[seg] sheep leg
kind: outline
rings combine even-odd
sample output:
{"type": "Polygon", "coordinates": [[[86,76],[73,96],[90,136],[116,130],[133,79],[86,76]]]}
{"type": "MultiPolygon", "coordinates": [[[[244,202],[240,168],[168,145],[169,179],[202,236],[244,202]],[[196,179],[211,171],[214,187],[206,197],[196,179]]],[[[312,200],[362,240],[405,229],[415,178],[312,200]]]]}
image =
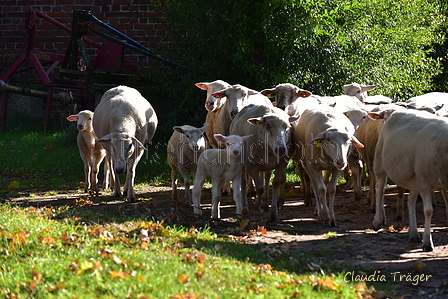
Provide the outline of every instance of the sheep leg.
{"type": "Polygon", "coordinates": [[[273,173],[270,171],[266,171],[262,172],[264,180],[263,187],[264,185],[261,201],[261,205],[264,211],[265,209],[265,212],[268,208],[268,204],[269,190],[271,173],[273,173]]]}
{"type": "Polygon", "coordinates": [[[103,190],[105,190],[109,188],[109,184],[111,184],[110,177],[110,166],[109,161],[107,153],[104,159],[104,171],[103,186],[103,190]]]}
{"type": "Polygon", "coordinates": [[[336,219],[334,209],[334,202],[336,193],[337,185],[337,181],[340,175],[341,171],[336,169],[333,169],[331,179],[328,184],[329,200],[329,205],[330,221],[329,225],[332,226],[336,226],[336,219]]]}
{"type": "Polygon", "coordinates": [[[420,191],[423,201],[423,207],[425,218],[425,226],[423,236],[423,251],[428,252],[430,252],[434,250],[434,246],[432,241],[431,230],[431,220],[433,213],[433,208],[432,199],[434,195],[433,191],[429,189],[424,190],[420,191]]]}
{"type": "Polygon", "coordinates": [[[189,171],[184,165],[180,164],[179,166],[179,170],[181,173],[184,179],[184,186],[185,190],[184,199],[185,205],[188,206],[191,204],[191,197],[190,188],[191,182],[190,178],[189,171]]]}
{"type": "Polygon", "coordinates": [[[275,170],[275,174],[272,185],[272,197],[270,213],[270,221],[274,222],[278,220],[278,210],[279,194],[280,192],[282,199],[282,204],[283,206],[284,199],[284,186],[286,179],[286,164],[284,160],[283,160],[275,170]]]}
{"type": "Polygon", "coordinates": [[[262,198],[264,190],[263,182],[262,182],[257,169],[255,168],[257,167],[251,167],[248,169],[246,168],[250,176],[254,180],[257,192],[257,197],[255,205],[262,211],[264,211],[261,204],[262,202],[262,198]]]}
{"type": "Polygon", "coordinates": [[[242,218],[243,214],[242,191],[241,193],[241,176],[238,176],[238,175],[233,179],[232,184],[233,188],[233,198],[235,202],[236,206],[236,212],[237,218],[242,218]]]}
{"type": "Polygon", "coordinates": [[[221,179],[212,179],[212,201],[211,214],[213,219],[219,219],[220,217],[220,208],[221,190],[223,183],[219,180],[221,179]]]}
{"type": "Polygon", "coordinates": [[[387,177],[386,173],[383,171],[379,172],[377,169],[376,174],[375,191],[376,211],[373,222],[373,226],[375,230],[380,228],[382,224],[386,224],[386,215],[384,205],[384,190],[386,185],[387,177]]]}
{"type": "Polygon", "coordinates": [[[397,186],[398,193],[397,202],[395,219],[399,221],[403,221],[404,219],[404,188],[397,186]]]}
{"type": "Polygon", "coordinates": [[[177,174],[177,169],[175,166],[171,165],[170,164],[171,170],[171,174],[172,192],[172,199],[178,200],[177,182],[178,181],[177,174]]]}
{"type": "Polygon", "coordinates": [[[446,209],[446,217],[448,220],[448,200],[446,190],[440,190],[440,192],[444,200],[445,205],[446,209]]]}
{"type": "Polygon", "coordinates": [[[306,168],[309,175],[311,179],[314,192],[316,196],[316,203],[318,215],[321,220],[322,220],[324,225],[330,225],[330,218],[329,211],[327,203],[326,196],[327,187],[326,187],[321,174],[321,171],[310,166],[311,167],[306,168]]]}
{"type": "MultiPolygon", "coordinates": [[[[351,182],[353,183],[353,187],[354,197],[356,201],[360,200],[362,195],[361,182],[361,175],[363,170],[363,166],[361,161],[359,160],[353,162],[353,161],[350,162],[351,159],[349,159],[350,169],[352,170],[352,174],[350,178],[351,182]]],[[[354,158],[350,154],[349,158],[351,157],[354,158]]]]}
{"type": "Polygon", "coordinates": [[[194,180],[194,184],[192,192],[192,198],[194,209],[194,213],[197,217],[198,216],[202,215],[202,211],[200,207],[200,204],[202,189],[206,175],[203,169],[198,166],[198,169],[195,176],[194,180]]]}
{"type": "Polygon", "coordinates": [[[95,157],[93,160],[93,164],[91,177],[92,187],[91,186],[92,191],[97,192],[99,191],[98,184],[98,173],[100,165],[102,161],[102,158],[100,157],[95,157]]]}
{"type": "Polygon", "coordinates": [[[135,198],[134,184],[136,167],[140,159],[144,152],[144,150],[140,148],[136,148],[135,151],[134,155],[134,159],[132,159],[128,161],[127,168],[126,183],[125,181],[124,193],[125,193],[128,200],[132,202],[135,201],[136,196],[135,198]]]}
{"type": "Polygon", "coordinates": [[[410,240],[414,242],[420,242],[421,240],[420,234],[419,234],[417,229],[416,212],[415,206],[419,192],[415,190],[410,190],[408,197],[408,202],[409,224],[409,232],[410,240]]]}
{"type": "Polygon", "coordinates": [[[303,166],[301,162],[297,162],[296,164],[296,168],[301,181],[303,197],[304,198],[304,202],[306,206],[310,206],[312,205],[311,184],[309,175],[308,175],[303,166]]]}
{"type": "Polygon", "coordinates": [[[245,167],[243,167],[241,173],[241,179],[240,177],[241,183],[241,193],[242,213],[243,218],[249,214],[249,212],[247,199],[247,195],[246,197],[249,181],[253,183],[252,179],[248,174],[245,167]]]}
{"type": "Polygon", "coordinates": [[[88,192],[90,190],[91,186],[91,162],[89,161],[84,161],[84,165],[85,181],[85,185],[84,192],[88,192]]]}
{"type": "Polygon", "coordinates": [[[285,193],[286,175],[286,164],[283,172],[282,170],[282,174],[280,178],[280,183],[279,187],[278,196],[277,206],[279,210],[283,209],[284,204],[285,200],[285,193]]]}

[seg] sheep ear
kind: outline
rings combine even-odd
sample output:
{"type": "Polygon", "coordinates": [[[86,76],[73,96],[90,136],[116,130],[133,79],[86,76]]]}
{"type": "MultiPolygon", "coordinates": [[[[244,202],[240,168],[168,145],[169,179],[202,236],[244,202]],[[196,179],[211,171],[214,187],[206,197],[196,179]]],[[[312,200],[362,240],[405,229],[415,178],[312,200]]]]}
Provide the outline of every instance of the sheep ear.
{"type": "Polygon", "coordinates": [[[197,86],[199,88],[203,90],[207,90],[208,88],[208,84],[206,83],[196,83],[195,86],[197,86]]]}
{"type": "Polygon", "coordinates": [[[224,92],[218,92],[214,93],[210,96],[212,96],[219,99],[219,98],[223,98],[227,96],[226,95],[224,92]]]}
{"type": "Polygon", "coordinates": [[[360,148],[364,148],[364,145],[354,136],[352,136],[351,139],[352,144],[360,148]]]}
{"type": "Polygon", "coordinates": [[[261,94],[259,92],[255,90],[249,89],[248,91],[248,95],[252,95],[261,94]]]}
{"type": "Polygon", "coordinates": [[[263,118],[261,117],[257,117],[259,118],[251,118],[247,120],[247,122],[253,125],[257,125],[264,124],[263,118]]]}
{"type": "Polygon", "coordinates": [[[312,93],[306,90],[301,90],[298,94],[299,97],[306,98],[311,96],[312,94],[312,93]]]}
{"type": "Polygon", "coordinates": [[[209,124],[205,124],[204,126],[199,129],[203,132],[207,131],[206,130],[209,126],[209,124]]]}
{"type": "Polygon", "coordinates": [[[384,115],[381,113],[373,112],[369,112],[368,115],[371,119],[375,120],[380,119],[384,119],[384,115]]]}
{"type": "Polygon", "coordinates": [[[142,149],[147,151],[148,150],[137,138],[133,137],[130,138],[133,139],[136,143],[138,147],[142,149]]]}
{"type": "Polygon", "coordinates": [[[106,135],[96,141],[100,142],[107,142],[111,141],[112,137],[112,135],[110,134],[108,134],[106,135]]]}
{"type": "Polygon", "coordinates": [[[370,85],[368,86],[361,86],[361,92],[369,91],[374,89],[378,86],[374,85],[370,85]]]}
{"type": "Polygon", "coordinates": [[[289,120],[290,123],[294,123],[296,121],[301,117],[299,116],[292,116],[294,117],[290,117],[289,120]]]}
{"type": "Polygon", "coordinates": [[[274,98],[276,94],[276,89],[274,88],[272,89],[265,89],[260,92],[260,93],[269,98],[274,98]]]}
{"type": "Polygon", "coordinates": [[[184,132],[183,128],[180,126],[174,126],[173,129],[174,130],[178,132],[183,134],[184,132]]]}
{"type": "Polygon", "coordinates": [[[227,137],[220,134],[215,134],[213,135],[216,140],[220,142],[225,143],[226,141],[226,139],[227,137]]]}
{"type": "Polygon", "coordinates": [[[72,121],[78,121],[78,119],[79,119],[77,115],[71,115],[67,117],[67,120],[72,121]]]}
{"type": "Polygon", "coordinates": [[[253,136],[253,134],[249,134],[251,135],[242,136],[243,141],[245,141],[251,137],[253,136]]]}
{"type": "Polygon", "coordinates": [[[319,134],[313,139],[306,144],[309,145],[315,145],[320,146],[323,144],[320,142],[326,138],[326,133],[325,131],[319,134]]]}

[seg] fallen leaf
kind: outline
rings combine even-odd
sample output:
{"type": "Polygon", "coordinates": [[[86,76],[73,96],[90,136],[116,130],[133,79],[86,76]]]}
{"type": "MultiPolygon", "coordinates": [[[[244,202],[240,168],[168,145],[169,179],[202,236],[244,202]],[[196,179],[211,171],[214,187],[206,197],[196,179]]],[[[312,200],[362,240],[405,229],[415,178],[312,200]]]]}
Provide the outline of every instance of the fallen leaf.
{"type": "Polygon", "coordinates": [[[172,299],[196,299],[197,297],[198,296],[194,293],[189,293],[187,294],[183,293],[181,294],[176,294],[173,296],[169,298],[172,299]]]}
{"type": "Polygon", "coordinates": [[[317,286],[318,290],[321,290],[322,288],[329,289],[335,291],[336,291],[342,287],[342,286],[339,285],[335,283],[333,279],[329,277],[328,277],[323,280],[321,279],[317,279],[317,286]]]}
{"type": "Polygon", "coordinates": [[[414,271],[417,272],[421,272],[427,268],[426,264],[421,260],[420,261],[419,259],[413,268],[414,271]]]}
{"type": "Polygon", "coordinates": [[[189,282],[189,278],[188,274],[183,274],[177,277],[177,281],[182,284],[185,284],[189,282]]]}
{"type": "Polygon", "coordinates": [[[109,274],[115,279],[124,279],[128,274],[126,272],[122,271],[109,271],[109,274]]]}
{"type": "Polygon", "coordinates": [[[7,190],[12,190],[19,189],[20,185],[20,182],[16,180],[14,181],[13,181],[8,185],[6,187],[7,190]]]}
{"type": "Polygon", "coordinates": [[[32,270],[31,269],[31,273],[35,282],[39,282],[41,281],[43,277],[42,274],[37,272],[38,271],[32,270]]]}

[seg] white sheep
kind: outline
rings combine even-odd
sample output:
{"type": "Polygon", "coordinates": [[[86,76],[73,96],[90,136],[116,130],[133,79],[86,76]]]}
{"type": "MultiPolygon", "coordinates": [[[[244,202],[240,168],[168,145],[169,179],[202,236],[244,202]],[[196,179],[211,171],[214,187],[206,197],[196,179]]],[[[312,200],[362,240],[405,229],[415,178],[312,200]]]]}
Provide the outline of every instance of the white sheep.
{"type": "Polygon", "coordinates": [[[245,136],[241,137],[236,135],[224,136],[220,134],[215,134],[214,139],[227,145],[225,149],[209,149],[203,152],[198,159],[197,170],[194,181],[194,185],[192,194],[193,198],[194,212],[195,215],[202,215],[202,211],[200,207],[200,202],[203,184],[206,177],[210,175],[212,184],[212,203],[211,214],[212,218],[216,219],[220,218],[220,211],[219,206],[221,195],[221,189],[225,182],[232,181],[233,189],[233,196],[236,206],[236,213],[238,217],[248,213],[247,206],[243,206],[241,191],[241,176],[243,165],[242,160],[242,156],[244,141],[251,136],[245,136]]]}
{"type": "Polygon", "coordinates": [[[219,98],[228,97],[222,108],[223,109],[218,117],[217,122],[216,133],[224,135],[229,135],[229,131],[230,125],[238,113],[245,107],[251,104],[262,105],[267,105],[272,106],[271,101],[267,97],[256,91],[243,86],[238,84],[229,87],[225,89],[212,94],[212,97],[219,98]]]}
{"type": "Polygon", "coordinates": [[[410,239],[414,241],[421,241],[417,228],[415,205],[419,192],[422,198],[425,221],[425,227],[423,235],[423,251],[430,251],[434,248],[431,235],[431,218],[433,213],[432,196],[434,190],[441,190],[448,189],[448,159],[446,152],[448,145],[448,120],[443,117],[436,116],[427,112],[419,111],[394,112],[383,125],[376,148],[374,166],[376,181],[375,187],[376,195],[376,212],[373,222],[373,227],[378,230],[386,221],[386,216],[384,208],[384,190],[388,177],[398,185],[409,190],[408,200],[409,222],[409,231],[410,239]]]}
{"type": "MultiPolygon", "coordinates": [[[[252,135],[247,142],[249,146],[247,155],[244,155],[244,165],[247,172],[253,179],[255,183],[257,194],[256,205],[263,210],[267,210],[269,204],[267,200],[269,192],[268,184],[263,184],[260,172],[268,173],[275,170],[275,175],[272,184],[272,196],[270,214],[270,220],[275,221],[278,219],[278,206],[282,207],[284,199],[284,189],[286,177],[286,167],[293,151],[291,140],[292,122],[297,121],[297,117],[291,117],[284,111],[270,104],[268,105],[250,105],[243,108],[235,118],[230,127],[230,133],[236,135],[252,135]]],[[[243,175],[242,186],[244,195],[246,190],[245,176],[243,175]]]]}
{"type": "Polygon", "coordinates": [[[181,173],[184,179],[185,195],[184,194],[185,204],[187,205],[191,204],[190,179],[190,172],[196,173],[198,157],[206,148],[206,142],[203,135],[209,125],[206,125],[200,128],[188,125],[181,126],[177,126],[173,127],[174,132],[168,142],[167,151],[167,158],[169,165],[171,168],[172,192],[172,197],[178,200],[177,183],[178,170],[181,173]]]}
{"type": "MultiPolygon", "coordinates": [[[[370,203],[373,212],[375,209],[375,175],[373,169],[376,145],[384,122],[396,111],[406,111],[405,107],[399,104],[391,103],[393,104],[381,104],[376,107],[369,113],[369,117],[363,120],[363,121],[356,130],[355,135],[357,138],[364,146],[363,148],[357,148],[357,152],[359,152],[361,160],[366,164],[370,180],[370,185],[367,197],[367,202],[370,203]]],[[[404,219],[404,211],[403,196],[404,190],[398,186],[399,194],[397,202],[396,219],[404,219]]],[[[360,179],[356,176],[354,180],[359,184],[355,184],[355,193],[361,193],[360,179]]]]}
{"type": "Polygon", "coordinates": [[[278,85],[274,88],[262,90],[260,93],[270,98],[275,98],[275,106],[287,112],[291,116],[297,116],[301,114],[301,112],[313,105],[320,104],[320,102],[314,98],[309,97],[313,94],[306,90],[300,88],[293,84],[289,83],[283,83],[278,85]]]}
{"type": "MultiPolygon", "coordinates": [[[[84,163],[85,183],[84,191],[86,192],[90,191],[97,192],[99,191],[98,185],[98,173],[100,165],[106,155],[106,151],[101,144],[97,142],[97,139],[93,129],[92,122],[94,114],[92,111],[84,110],[77,114],[68,116],[66,120],[72,121],[76,121],[78,130],[77,141],[80,155],[84,163]]],[[[104,174],[103,189],[107,189],[109,186],[109,164],[106,158],[104,169],[104,174]]]]}
{"type": "Polygon", "coordinates": [[[366,104],[376,104],[374,105],[383,104],[387,104],[392,103],[392,99],[388,97],[381,95],[368,96],[367,92],[376,88],[376,85],[365,85],[356,83],[352,83],[343,86],[344,94],[346,95],[353,96],[357,97],[360,101],[366,104]]]}
{"type": "Polygon", "coordinates": [[[414,97],[409,99],[403,103],[406,107],[410,109],[421,110],[430,112],[439,116],[448,116],[448,93],[438,92],[432,92],[428,93],[414,97]]]}
{"type": "Polygon", "coordinates": [[[310,177],[312,182],[312,187],[316,197],[316,206],[318,215],[325,225],[336,225],[336,218],[334,212],[334,202],[337,180],[341,172],[348,165],[347,158],[349,149],[352,144],[359,147],[363,146],[354,135],[355,130],[353,125],[347,117],[340,111],[322,105],[317,108],[305,110],[301,116],[294,130],[294,143],[296,150],[294,157],[297,163],[300,161],[310,177]],[[322,170],[327,170],[331,172],[331,179],[326,187],[322,177],[322,170]],[[327,204],[326,195],[327,187],[329,194],[329,207],[327,204]]]}
{"type": "Polygon", "coordinates": [[[220,80],[216,80],[212,82],[206,82],[196,83],[195,85],[199,88],[207,91],[206,100],[204,105],[207,111],[206,119],[204,124],[208,124],[206,135],[210,144],[213,148],[217,148],[219,144],[214,138],[213,135],[217,130],[216,128],[219,114],[221,113],[222,107],[226,101],[227,97],[216,98],[211,95],[214,93],[223,90],[231,86],[224,81],[220,80]]]}
{"type": "Polygon", "coordinates": [[[115,179],[114,196],[119,198],[121,195],[120,184],[118,175],[127,172],[124,188],[124,192],[128,200],[135,201],[134,183],[136,167],[145,150],[144,144],[151,141],[155,133],[158,121],[155,111],[150,104],[136,89],[125,86],[118,86],[105,92],[95,111],[95,116],[93,122],[93,127],[95,132],[99,139],[98,141],[103,143],[110,156],[111,166],[113,170],[115,179]]]}

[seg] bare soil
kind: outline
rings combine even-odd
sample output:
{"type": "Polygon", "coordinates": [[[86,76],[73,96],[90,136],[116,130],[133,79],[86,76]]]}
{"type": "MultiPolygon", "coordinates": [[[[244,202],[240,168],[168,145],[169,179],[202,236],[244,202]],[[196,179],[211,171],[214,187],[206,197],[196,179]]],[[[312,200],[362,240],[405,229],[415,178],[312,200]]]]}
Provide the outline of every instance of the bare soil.
{"type": "MultiPolygon", "coordinates": [[[[333,227],[324,226],[314,213],[314,207],[305,206],[298,187],[292,187],[288,190],[284,208],[279,211],[279,219],[276,223],[268,222],[269,213],[260,211],[254,207],[252,201],[249,202],[251,210],[250,221],[243,231],[239,231],[239,222],[235,220],[235,208],[231,196],[223,196],[221,203],[221,221],[210,222],[210,190],[204,189],[202,203],[204,208],[203,217],[198,219],[193,217],[192,208],[170,198],[172,188],[164,187],[151,187],[137,191],[138,196],[146,200],[129,203],[114,199],[107,192],[97,197],[88,197],[76,191],[50,196],[12,199],[19,204],[27,204],[39,206],[73,204],[76,199],[87,199],[92,201],[89,210],[101,219],[115,215],[127,216],[131,219],[153,217],[166,222],[198,227],[208,224],[212,230],[220,234],[233,235],[249,244],[259,244],[265,253],[273,257],[293,251],[308,258],[310,262],[305,265],[297,265],[298,272],[306,270],[299,267],[307,267],[312,270],[327,272],[328,266],[337,267],[346,273],[347,280],[357,280],[362,275],[373,283],[385,281],[393,286],[395,290],[387,292],[388,298],[448,298],[448,232],[445,205],[439,193],[435,195],[437,200],[432,219],[432,236],[435,248],[433,252],[422,252],[421,244],[409,241],[407,231],[407,210],[403,221],[394,220],[395,213],[396,191],[394,186],[389,186],[386,191],[385,201],[389,224],[379,231],[372,230],[372,222],[374,215],[365,201],[366,190],[361,201],[355,202],[352,193],[342,190],[338,192],[335,207],[337,226],[333,227]]],[[[422,204],[420,199],[417,203],[417,219],[420,233],[424,232],[424,218],[422,204]]]]}

